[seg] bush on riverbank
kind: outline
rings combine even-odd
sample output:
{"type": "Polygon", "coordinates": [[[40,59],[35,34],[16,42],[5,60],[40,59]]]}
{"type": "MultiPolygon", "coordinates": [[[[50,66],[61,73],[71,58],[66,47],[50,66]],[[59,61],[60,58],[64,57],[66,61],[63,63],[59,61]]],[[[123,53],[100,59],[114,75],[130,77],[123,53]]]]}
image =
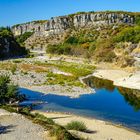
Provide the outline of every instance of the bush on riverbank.
{"type": "Polygon", "coordinates": [[[76,121],[72,121],[66,125],[66,128],[69,130],[74,130],[81,131],[85,132],[87,129],[87,128],[83,122],[76,121]]]}
{"type": "Polygon", "coordinates": [[[4,75],[3,75],[1,76],[0,77],[0,104],[11,103],[17,101],[22,100],[22,96],[20,94],[19,96],[18,86],[14,85],[10,83],[10,78],[8,76],[4,75]]]}

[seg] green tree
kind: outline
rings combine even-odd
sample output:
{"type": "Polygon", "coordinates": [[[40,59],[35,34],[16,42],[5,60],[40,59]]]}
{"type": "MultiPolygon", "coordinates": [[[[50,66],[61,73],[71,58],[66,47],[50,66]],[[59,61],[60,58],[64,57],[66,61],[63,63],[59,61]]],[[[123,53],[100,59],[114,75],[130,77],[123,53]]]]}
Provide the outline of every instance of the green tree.
{"type": "Polygon", "coordinates": [[[11,84],[10,85],[10,80],[9,76],[5,75],[1,76],[0,77],[0,104],[7,103],[11,101],[11,100],[14,101],[21,100],[23,96],[19,95],[19,93],[18,86],[11,84]]]}

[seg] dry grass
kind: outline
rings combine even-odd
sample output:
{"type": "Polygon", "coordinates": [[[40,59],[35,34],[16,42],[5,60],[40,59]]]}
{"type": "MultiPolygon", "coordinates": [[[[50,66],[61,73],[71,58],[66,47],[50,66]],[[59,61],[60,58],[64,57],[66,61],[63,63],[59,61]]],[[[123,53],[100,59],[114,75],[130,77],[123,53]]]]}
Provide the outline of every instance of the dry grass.
{"type": "Polygon", "coordinates": [[[17,65],[11,62],[0,62],[0,70],[11,70],[13,66],[14,67],[15,65],[17,65]]]}
{"type": "Polygon", "coordinates": [[[34,71],[38,73],[43,72],[48,72],[48,68],[34,65],[30,64],[21,64],[20,67],[21,70],[26,72],[30,71],[34,71]]]}

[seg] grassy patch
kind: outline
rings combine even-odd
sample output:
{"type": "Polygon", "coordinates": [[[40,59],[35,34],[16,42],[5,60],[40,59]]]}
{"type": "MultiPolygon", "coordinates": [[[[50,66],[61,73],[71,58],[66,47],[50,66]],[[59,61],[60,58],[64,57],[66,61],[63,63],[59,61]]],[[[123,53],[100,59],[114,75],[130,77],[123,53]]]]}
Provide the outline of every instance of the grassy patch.
{"type": "Polygon", "coordinates": [[[38,66],[30,64],[21,64],[20,67],[21,70],[25,72],[32,71],[34,71],[38,73],[43,72],[47,72],[48,70],[49,69],[38,66]]]}
{"type": "Polygon", "coordinates": [[[95,66],[86,64],[79,64],[70,62],[58,61],[50,61],[47,63],[42,63],[38,62],[34,63],[40,66],[49,67],[55,68],[61,71],[65,72],[70,73],[76,77],[78,78],[79,77],[88,75],[92,73],[93,71],[94,69],[95,71],[95,66]]]}
{"type": "Polygon", "coordinates": [[[15,64],[11,62],[1,62],[0,65],[0,70],[10,70],[11,71],[13,67],[15,67],[16,64],[15,64]]]}
{"type": "Polygon", "coordinates": [[[65,86],[63,85],[73,86],[71,85],[75,86],[79,86],[83,87],[83,84],[76,78],[78,77],[72,76],[67,76],[60,74],[55,74],[51,72],[49,72],[47,76],[47,80],[46,84],[51,85],[56,85],[57,84],[65,86]]]}
{"type": "Polygon", "coordinates": [[[84,132],[88,129],[87,128],[83,122],[76,121],[72,121],[66,125],[66,128],[69,130],[75,130],[84,132]]]}
{"type": "Polygon", "coordinates": [[[63,72],[70,73],[71,75],[55,74],[53,72],[49,72],[47,75],[47,80],[46,84],[50,85],[48,84],[54,85],[56,84],[63,85],[83,87],[84,85],[79,81],[79,77],[85,76],[91,74],[92,74],[95,69],[95,66],[90,65],[86,64],[80,64],[67,62],[61,61],[51,61],[48,63],[44,63],[36,62],[35,64],[39,66],[46,67],[50,69],[56,69],[63,72]]]}
{"type": "Polygon", "coordinates": [[[45,116],[38,113],[35,114],[34,122],[40,122],[41,121],[45,124],[54,125],[55,124],[53,120],[49,118],[45,117],[45,116]]]}

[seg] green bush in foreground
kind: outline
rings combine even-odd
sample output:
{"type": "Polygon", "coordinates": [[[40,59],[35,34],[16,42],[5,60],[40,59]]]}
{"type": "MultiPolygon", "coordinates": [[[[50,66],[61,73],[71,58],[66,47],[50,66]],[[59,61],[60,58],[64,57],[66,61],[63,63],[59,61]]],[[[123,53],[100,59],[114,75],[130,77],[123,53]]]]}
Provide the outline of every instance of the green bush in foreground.
{"type": "Polygon", "coordinates": [[[54,128],[50,130],[50,135],[52,136],[56,136],[57,140],[78,140],[80,139],[73,136],[62,126],[58,125],[54,125],[53,127],[54,128]]]}
{"type": "Polygon", "coordinates": [[[48,118],[43,115],[36,113],[35,115],[34,122],[43,122],[45,124],[54,125],[55,124],[53,120],[49,118],[48,118]]]}
{"type": "Polygon", "coordinates": [[[82,131],[86,131],[87,129],[87,128],[83,122],[76,121],[72,121],[66,125],[66,128],[69,130],[73,130],[82,131]]]}
{"type": "Polygon", "coordinates": [[[10,103],[11,102],[22,100],[22,96],[20,95],[18,90],[18,86],[11,84],[10,85],[10,80],[9,76],[3,75],[1,76],[0,77],[0,104],[10,103]]]}

